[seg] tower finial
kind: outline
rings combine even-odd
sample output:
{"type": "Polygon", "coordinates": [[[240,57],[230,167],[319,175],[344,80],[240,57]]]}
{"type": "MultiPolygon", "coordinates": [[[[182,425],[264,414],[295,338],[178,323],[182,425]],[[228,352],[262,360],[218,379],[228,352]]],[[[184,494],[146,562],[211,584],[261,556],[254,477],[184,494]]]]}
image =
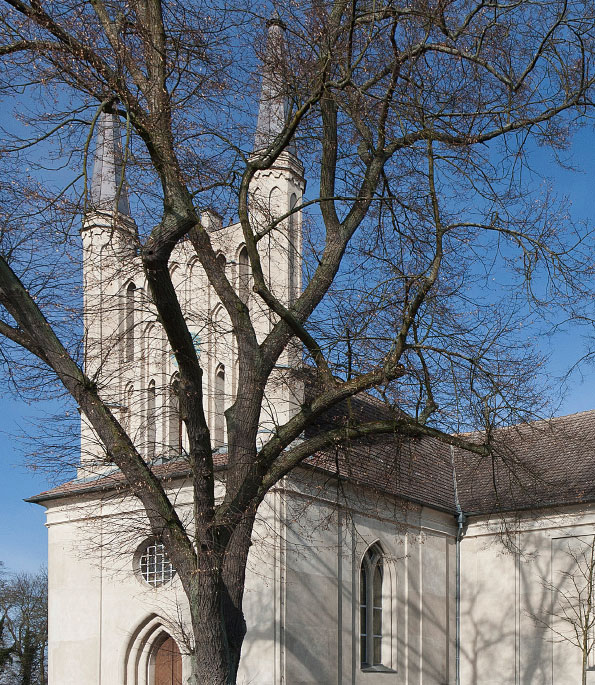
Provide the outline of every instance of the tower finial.
{"type": "Polygon", "coordinates": [[[117,115],[101,111],[97,124],[96,145],[90,195],[93,208],[105,212],[116,211],[123,215],[130,216],[130,209],[127,188],[122,175],[123,158],[120,125],[117,115]]]}
{"type": "MultiPolygon", "coordinates": [[[[276,10],[267,23],[268,29],[266,49],[263,63],[261,92],[255,138],[254,150],[257,152],[268,147],[282,131],[288,119],[290,111],[290,105],[287,95],[284,91],[283,67],[285,59],[284,51],[285,43],[285,26],[276,10]]],[[[287,146],[287,151],[295,155],[295,147],[293,141],[287,146]]]]}

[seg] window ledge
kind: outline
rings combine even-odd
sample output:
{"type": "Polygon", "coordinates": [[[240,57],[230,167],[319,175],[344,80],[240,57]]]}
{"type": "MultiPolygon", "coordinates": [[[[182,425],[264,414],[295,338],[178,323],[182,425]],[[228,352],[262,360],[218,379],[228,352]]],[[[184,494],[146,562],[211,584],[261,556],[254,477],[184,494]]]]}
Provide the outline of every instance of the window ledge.
{"type": "Polygon", "coordinates": [[[373,666],[366,666],[361,668],[362,673],[396,673],[397,671],[393,669],[387,667],[383,665],[377,665],[373,666]]]}

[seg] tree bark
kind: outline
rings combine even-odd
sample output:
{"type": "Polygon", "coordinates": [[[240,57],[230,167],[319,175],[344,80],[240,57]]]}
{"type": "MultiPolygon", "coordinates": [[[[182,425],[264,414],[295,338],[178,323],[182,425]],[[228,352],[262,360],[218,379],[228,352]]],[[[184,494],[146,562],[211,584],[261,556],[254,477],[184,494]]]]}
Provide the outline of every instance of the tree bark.
{"type": "Polygon", "coordinates": [[[191,670],[189,685],[235,685],[243,643],[246,633],[246,625],[242,605],[246,567],[254,519],[254,515],[242,519],[229,536],[227,530],[220,530],[219,541],[225,546],[222,553],[199,553],[197,571],[189,578],[182,579],[190,602],[190,611],[194,640],[194,649],[190,656],[191,670]]]}

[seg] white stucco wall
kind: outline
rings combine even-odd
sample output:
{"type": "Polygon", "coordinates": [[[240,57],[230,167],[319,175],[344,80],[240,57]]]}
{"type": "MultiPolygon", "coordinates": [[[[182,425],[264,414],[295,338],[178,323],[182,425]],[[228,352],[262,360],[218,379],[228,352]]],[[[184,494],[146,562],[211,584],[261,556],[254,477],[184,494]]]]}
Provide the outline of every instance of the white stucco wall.
{"type": "Polygon", "coordinates": [[[504,526],[501,521],[476,520],[472,522],[462,543],[462,626],[461,683],[472,685],[573,685],[581,682],[581,653],[579,649],[557,638],[551,628],[559,629],[563,626],[552,614],[560,613],[558,605],[559,589],[565,582],[561,571],[571,569],[571,560],[566,550],[578,536],[593,536],[595,532],[595,509],[590,505],[555,511],[543,511],[538,515],[523,515],[519,520],[507,519],[504,526]]]}
{"type": "MultiPolygon", "coordinates": [[[[245,685],[341,685],[412,684],[441,685],[453,681],[454,610],[452,605],[454,562],[452,517],[431,510],[356,496],[337,507],[337,496],[313,486],[314,481],[296,481],[270,494],[262,505],[250,555],[244,606],[248,628],[238,683],[245,685]],[[383,661],[391,672],[365,673],[359,665],[359,564],[369,544],[380,542],[386,559],[383,661]]],[[[50,606],[49,685],[145,685],[151,644],[165,628],[180,640],[176,625],[185,614],[185,599],[178,580],[154,590],[133,571],[133,553],[145,536],[143,518],[130,499],[104,498],[100,500],[91,495],[84,501],[56,500],[48,505],[50,606]]],[[[183,515],[190,490],[179,485],[176,497],[183,515]]]]}

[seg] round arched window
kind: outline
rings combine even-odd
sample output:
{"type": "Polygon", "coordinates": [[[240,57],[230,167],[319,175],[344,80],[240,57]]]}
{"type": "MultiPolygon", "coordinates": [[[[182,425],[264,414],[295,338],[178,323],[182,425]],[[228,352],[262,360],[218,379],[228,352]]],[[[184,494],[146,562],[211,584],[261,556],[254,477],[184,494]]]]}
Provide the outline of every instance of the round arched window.
{"type": "Polygon", "coordinates": [[[144,581],[153,587],[157,587],[167,583],[174,577],[176,572],[162,543],[151,541],[142,548],[138,563],[138,569],[144,581]]]}

